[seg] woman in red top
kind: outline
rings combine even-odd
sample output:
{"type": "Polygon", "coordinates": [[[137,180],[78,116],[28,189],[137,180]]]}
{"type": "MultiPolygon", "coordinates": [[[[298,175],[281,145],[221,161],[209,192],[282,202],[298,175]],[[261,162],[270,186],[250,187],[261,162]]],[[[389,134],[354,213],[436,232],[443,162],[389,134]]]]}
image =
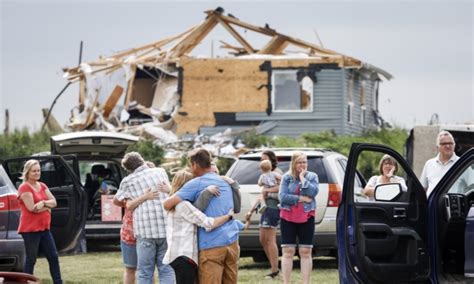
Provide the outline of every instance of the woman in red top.
{"type": "Polygon", "coordinates": [[[51,208],[57,207],[56,200],[45,184],[39,181],[41,174],[40,162],[36,160],[28,160],[24,166],[22,176],[23,182],[20,186],[18,192],[18,196],[21,213],[18,232],[23,237],[25,246],[26,258],[24,268],[25,273],[33,274],[37,256],[40,251],[45,255],[48,261],[52,278],[54,283],[62,283],[58,255],[54,240],[50,231],[51,219],[51,208]]]}

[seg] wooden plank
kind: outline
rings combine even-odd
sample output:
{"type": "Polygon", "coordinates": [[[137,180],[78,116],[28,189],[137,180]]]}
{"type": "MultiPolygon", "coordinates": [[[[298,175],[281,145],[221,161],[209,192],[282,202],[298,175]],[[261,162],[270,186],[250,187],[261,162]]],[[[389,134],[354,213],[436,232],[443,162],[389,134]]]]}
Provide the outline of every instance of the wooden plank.
{"type": "Polygon", "coordinates": [[[131,78],[129,82],[128,83],[127,93],[125,97],[124,107],[127,109],[130,102],[131,97],[133,89],[133,85],[135,78],[136,70],[137,66],[133,64],[132,66],[131,64],[131,78]]]}
{"type": "Polygon", "coordinates": [[[217,18],[219,22],[235,39],[244,47],[248,54],[252,54],[254,53],[254,49],[253,48],[238,32],[227,23],[221,19],[219,18],[217,18]]]}
{"type": "Polygon", "coordinates": [[[274,54],[279,55],[277,54],[282,54],[284,49],[288,46],[289,43],[287,41],[285,37],[279,35],[275,35],[259,52],[256,53],[261,54],[274,54]]]}
{"type": "Polygon", "coordinates": [[[217,25],[218,21],[215,16],[210,16],[194,30],[185,36],[183,40],[178,44],[169,50],[168,55],[170,57],[180,57],[192,51],[193,48],[200,43],[203,38],[217,25]]]}
{"type": "Polygon", "coordinates": [[[106,120],[108,118],[111,112],[117,103],[124,90],[121,86],[117,85],[116,85],[109,97],[107,99],[103,107],[103,116],[106,120]]]}

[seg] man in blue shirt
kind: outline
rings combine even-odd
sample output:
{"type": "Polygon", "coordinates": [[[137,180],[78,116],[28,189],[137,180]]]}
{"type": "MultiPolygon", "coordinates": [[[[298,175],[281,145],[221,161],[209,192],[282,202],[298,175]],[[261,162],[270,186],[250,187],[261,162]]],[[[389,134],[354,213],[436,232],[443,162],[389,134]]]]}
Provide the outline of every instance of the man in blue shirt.
{"type": "MultiPolygon", "coordinates": [[[[239,232],[242,227],[242,223],[235,220],[230,220],[221,226],[207,233],[204,228],[199,228],[198,236],[199,242],[199,283],[237,283],[238,262],[240,249],[238,243],[239,232]]],[[[211,157],[209,152],[203,148],[198,148],[189,153],[188,158],[191,166],[191,170],[196,178],[187,183],[175,194],[164,202],[164,207],[167,211],[173,208],[180,202],[186,200],[193,202],[198,198],[202,191],[210,185],[215,185],[219,187],[220,191],[220,195],[212,199],[208,206],[203,212],[210,217],[215,217],[226,215],[233,206],[232,190],[228,183],[214,173],[211,167],[211,157]]]]}

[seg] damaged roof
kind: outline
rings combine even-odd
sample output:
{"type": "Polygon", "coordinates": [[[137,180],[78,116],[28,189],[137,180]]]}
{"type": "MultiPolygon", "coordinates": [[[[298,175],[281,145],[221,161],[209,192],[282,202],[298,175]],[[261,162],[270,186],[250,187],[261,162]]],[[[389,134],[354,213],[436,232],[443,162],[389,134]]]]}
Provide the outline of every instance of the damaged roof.
{"type": "Polygon", "coordinates": [[[274,29],[270,28],[268,24],[263,27],[256,26],[242,21],[230,14],[224,15],[224,9],[218,7],[217,9],[205,11],[206,16],[203,22],[192,27],[182,33],[142,46],[119,52],[108,57],[101,57],[97,60],[85,63],[73,68],[64,68],[64,77],[73,82],[78,80],[86,74],[93,74],[104,71],[112,72],[124,65],[136,65],[143,70],[144,66],[166,69],[163,67],[173,64],[179,64],[180,58],[188,56],[216,26],[221,25],[241,46],[235,46],[220,40],[222,48],[229,49],[231,57],[250,58],[261,58],[266,55],[277,56],[296,56],[287,52],[289,46],[295,46],[304,50],[308,58],[317,59],[321,63],[335,63],[342,68],[368,69],[382,75],[388,80],[392,78],[391,74],[386,71],[355,58],[278,32],[274,29]],[[246,29],[271,38],[262,48],[257,49],[237,31],[235,27],[246,29]]]}

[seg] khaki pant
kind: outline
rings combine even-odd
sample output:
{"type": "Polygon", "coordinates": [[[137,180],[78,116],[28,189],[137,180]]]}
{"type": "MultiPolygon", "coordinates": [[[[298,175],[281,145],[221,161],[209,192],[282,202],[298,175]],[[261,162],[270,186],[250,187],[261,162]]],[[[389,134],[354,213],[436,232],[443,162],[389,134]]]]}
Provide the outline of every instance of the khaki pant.
{"type": "Polygon", "coordinates": [[[238,267],[238,263],[240,252],[238,241],[237,241],[227,246],[201,250],[199,252],[199,283],[204,284],[237,283],[238,267]]]}

